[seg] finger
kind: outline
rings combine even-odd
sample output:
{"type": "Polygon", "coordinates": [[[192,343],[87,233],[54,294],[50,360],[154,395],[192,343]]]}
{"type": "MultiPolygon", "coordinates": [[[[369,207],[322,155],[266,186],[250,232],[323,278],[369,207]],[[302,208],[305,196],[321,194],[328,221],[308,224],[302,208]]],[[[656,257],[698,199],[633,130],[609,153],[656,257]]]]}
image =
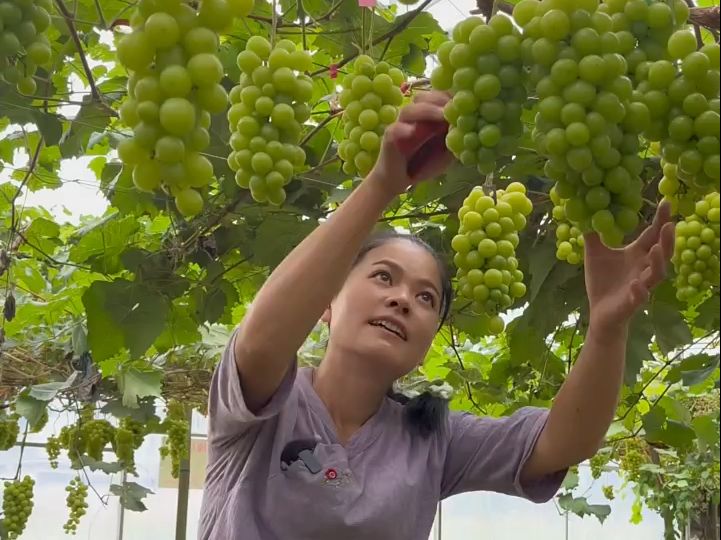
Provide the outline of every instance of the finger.
{"type": "Polygon", "coordinates": [[[444,141],[447,132],[448,124],[437,122],[427,122],[406,123],[400,123],[411,128],[408,130],[404,130],[401,135],[396,139],[395,144],[396,148],[401,152],[406,159],[410,159],[431,139],[437,137],[442,137],[444,141]]]}
{"type": "Polygon", "coordinates": [[[414,103],[419,103],[423,102],[435,104],[442,107],[450,100],[451,96],[447,92],[435,91],[431,91],[429,92],[420,92],[415,94],[414,99],[414,103]]]}
{"type": "Polygon", "coordinates": [[[644,230],[634,243],[637,246],[647,252],[652,246],[658,242],[662,228],[670,221],[671,213],[671,204],[667,201],[663,201],[657,208],[652,224],[644,230]]]}
{"type": "Polygon", "coordinates": [[[675,224],[671,222],[663,225],[661,232],[661,236],[660,243],[662,247],[662,251],[664,260],[669,261],[673,255],[675,246],[675,224]]]}
{"type": "Polygon", "coordinates": [[[594,232],[584,233],[584,249],[586,254],[591,254],[598,253],[600,250],[607,249],[603,244],[598,233],[594,232]]]}
{"type": "Polygon", "coordinates": [[[642,273],[641,279],[646,288],[649,289],[653,288],[665,278],[667,269],[667,261],[664,257],[663,248],[661,244],[655,244],[652,248],[648,255],[649,265],[642,273]]]}
{"type": "Polygon", "coordinates": [[[409,123],[422,121],[431,122],[446,122],[443,112],[443,108],[437,104],[423,101],[421,102],[417,102],[402,108],[399,115],[399,121],[409,123]]]}
{"type": "Polygon", "coordinates": [[[445,136],[436,136],[431,139],[425,144],[421,148],[410,161],[408,167],[408,174],[412,181],[416,181],[434,177],[444,171],[452,162],[454,158],[453,154],[448,150],[445,141],[445,136]]]}
{"type": "Polygon", "coordinates": [[[648,302],[650,295],[648,289],[642,284],[640,280],[634,279],[631,284],[630,288],[631,290],[630,292],[631,302],[634,308],[634,309],[648,302]]]}

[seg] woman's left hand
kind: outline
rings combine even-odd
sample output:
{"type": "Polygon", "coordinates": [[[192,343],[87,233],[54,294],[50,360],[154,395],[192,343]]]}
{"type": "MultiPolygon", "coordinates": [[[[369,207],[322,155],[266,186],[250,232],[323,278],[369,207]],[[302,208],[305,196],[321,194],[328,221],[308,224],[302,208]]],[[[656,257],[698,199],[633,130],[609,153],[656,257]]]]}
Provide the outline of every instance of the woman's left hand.
{"type": "Polygon", "coordinates": [[[623,248],[614,249],[604,246],[596,232],[585,235],[585,254],[584,258],[586,287],[590,306],[590,324],[605,329],[625,329],[630,319],[639,308],[648,301],[651,290],[663,280],[666,274],[666,268],[674,249],[674,225],[670,220],[670,204],[662,203],[658,207],[652,224],[646,228],[634,242],[623,248]]]}

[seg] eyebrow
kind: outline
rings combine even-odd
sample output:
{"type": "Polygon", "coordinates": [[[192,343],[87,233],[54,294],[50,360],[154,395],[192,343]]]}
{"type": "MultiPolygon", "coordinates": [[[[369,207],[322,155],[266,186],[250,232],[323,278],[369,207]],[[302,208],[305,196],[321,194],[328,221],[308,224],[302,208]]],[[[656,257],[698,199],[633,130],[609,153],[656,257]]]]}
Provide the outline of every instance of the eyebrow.
{"type": "MultiPolygon", "coordinates": [[[[385,265],[390,267],[402,273],[403,269],[399,264],[393,261],[386,259],[382,259],[371,264],[374,266],[381,265],[385,265]]],[[[439,299],[441,298],[441,294],[437,287],[432,281],[425,278],[419,278],[418,282],[432,289],[439,299]]]]}

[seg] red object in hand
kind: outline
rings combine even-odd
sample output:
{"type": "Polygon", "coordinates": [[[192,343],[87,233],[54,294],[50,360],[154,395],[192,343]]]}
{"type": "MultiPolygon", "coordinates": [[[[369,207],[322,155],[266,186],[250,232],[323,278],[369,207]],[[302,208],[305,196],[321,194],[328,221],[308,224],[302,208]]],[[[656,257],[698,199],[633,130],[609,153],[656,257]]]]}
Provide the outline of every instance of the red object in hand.
{"type": "Polygon", "coordinates": [[[405,95],[408,95],[410,88],[410,84],[407,82],[403,82],[400,87],[401,92],[405,95]]]}
{"type": "Polygon", "coordinates": [[[407,173],[411,178],[418,172],[429,157],[433,154],[437,154],[441,147],[445,152],[445,139],[449,126],[447,122],[418,122],[413,125],[413,132],[409,136],[397,139],[395,145],[399,152],[404,156],[408,163],[407,168],[407,173]]]}
{"type": "Polygon", "coordinates": [[[396,141],[396,146],[406,159],[411,159],[416,152],[432,139],[439,137],[445,138],[449,125],[445,122],[419,122],[414,125],[414,132],[410,136],[396,141]]]}
{"type": "Polygon", "coordinates": [[[338,475],[336,470],[332,468],[330,468],[326,470],[325,475],[326,479],[329,480],[333,480],[337,479],[338,475]]]}
{"type": "Polygon", "coordinates": [[[338,66],[335,64],[331,64],[329,67],[329,76],[332,80],[333,79],[337,78],[338,72],[338,66]]]}

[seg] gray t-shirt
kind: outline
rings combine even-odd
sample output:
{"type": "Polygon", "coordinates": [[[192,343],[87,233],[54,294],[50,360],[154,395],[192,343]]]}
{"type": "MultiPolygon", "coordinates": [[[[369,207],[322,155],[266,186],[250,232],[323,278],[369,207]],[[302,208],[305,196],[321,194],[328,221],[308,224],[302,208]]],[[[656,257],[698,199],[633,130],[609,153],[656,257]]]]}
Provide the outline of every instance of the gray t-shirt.
{"type": "Polygon", "coordinates": [[[450,412],[442,430],[425,439],[411,434],[403,423],[403,406],[387,397],[378,412],[357,431],[345,446],[339,444],[330,415],[311,385],[311,369],[293,366],[269,403],[257,414],[250,413],[244,401],[232,346],[228,346],[213,376],[209,398],[208,466],[199,529],[199,540],[426,540],[430,533],[438,501],[457,493],[485,490],[527,498],[535,502],[545,502],[554,496],[566,474],[563,470],[531,485],[521,485],[519,475],[547,419],[547,409],[524,408],[505,418],[485,418],[463,413],[450,412]],[[300,439],[314,439],[318,442],[313,452],[322,469],[313,475],[301,459],[289,466],[281,466],[281,454],[288,443],[300,439]]]}

